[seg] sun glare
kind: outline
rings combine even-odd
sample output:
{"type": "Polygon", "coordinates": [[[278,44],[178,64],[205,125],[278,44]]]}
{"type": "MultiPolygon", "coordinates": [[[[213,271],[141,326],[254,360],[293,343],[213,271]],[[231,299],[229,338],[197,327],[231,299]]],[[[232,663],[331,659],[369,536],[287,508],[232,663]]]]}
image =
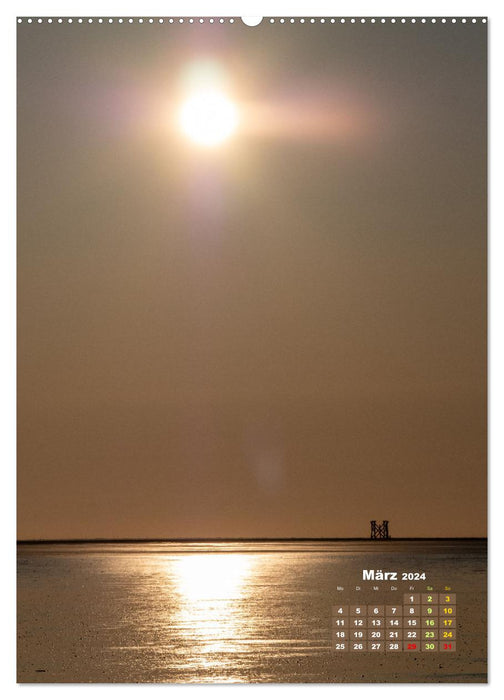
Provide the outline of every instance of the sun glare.
{"type": "Polygon", "coordinates": [[[180,112],[180,124],[183,132],[194,142],[200,145],[210,147],[216,146],[222,143],[232,135],[236,128],[238,121],[237,109],[224,93],[212,90],[202,90],[190,96],[183,105],[180,112]]]}

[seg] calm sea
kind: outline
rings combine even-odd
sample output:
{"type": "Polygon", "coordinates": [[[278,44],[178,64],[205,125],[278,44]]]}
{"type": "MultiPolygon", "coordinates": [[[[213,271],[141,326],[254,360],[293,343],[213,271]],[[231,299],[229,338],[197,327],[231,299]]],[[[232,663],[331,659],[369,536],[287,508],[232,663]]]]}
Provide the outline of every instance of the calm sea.
{"type": "MultiPolygon", "coordinates": [[[[263,682],[419,682],[434,681],[485,682],[486,675],[486,542],[477,540],[397,541],[379,543],[367,541],[164,543],[36,544],[18,545],[18,681],[23,682],[171,682],[194,683],[263,682]],[[448,654],[337,654],[331,650],[331,609],[344,595],[356,601],[355,585],[362,583],[362,570],[371,568],[394,571],[426,571],[428,584],[437,589],[449,585],[457,595],[457,653],[448,654]]],[[[410,583],[397,582],[400,596],[410,583]]],[[[425,590],[425,582],[419,581],[417,590],[425,590]]]]}

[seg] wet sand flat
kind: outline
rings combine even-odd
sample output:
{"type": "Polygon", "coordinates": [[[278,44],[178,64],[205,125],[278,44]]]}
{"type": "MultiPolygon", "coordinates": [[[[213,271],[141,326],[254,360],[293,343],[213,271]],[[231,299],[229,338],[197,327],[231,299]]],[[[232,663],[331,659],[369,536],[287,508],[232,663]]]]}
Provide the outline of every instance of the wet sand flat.
{"type": "MultiPolygon", "coordinates": [[[[44,544],[18,545],[18,681],[22,683],[115,682],[223,683],[462,682],[486,682],[486,541],[406,541],[375,543],[365,541],[273,542],[207,542],[44,544]],[[427,583],[437,589],[448,584],[457,595],[457,650],[452,653],[338,653],[332,650],[332,607],[346,598],[348,603],[365,594],[352,590],[364,569],[427,571],[427,583]]],[[[402,597],[405,585],[397,584],[402,597]]]]}

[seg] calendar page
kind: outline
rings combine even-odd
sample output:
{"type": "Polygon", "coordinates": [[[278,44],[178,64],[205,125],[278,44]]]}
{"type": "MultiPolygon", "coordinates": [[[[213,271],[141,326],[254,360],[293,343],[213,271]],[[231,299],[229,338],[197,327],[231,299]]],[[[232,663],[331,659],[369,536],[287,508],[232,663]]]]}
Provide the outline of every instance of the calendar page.
{"type": "Polygon", "coordinates": [[[17,31],[18,536],[17,551],[17,678],[19,683],[313,684],[372,683],[486,683],[487,679],[487,222],[487,17],[476,15],[276,16],[151,16],[141,7],[133,14],[20,15],[11,29],[17,31]]]}

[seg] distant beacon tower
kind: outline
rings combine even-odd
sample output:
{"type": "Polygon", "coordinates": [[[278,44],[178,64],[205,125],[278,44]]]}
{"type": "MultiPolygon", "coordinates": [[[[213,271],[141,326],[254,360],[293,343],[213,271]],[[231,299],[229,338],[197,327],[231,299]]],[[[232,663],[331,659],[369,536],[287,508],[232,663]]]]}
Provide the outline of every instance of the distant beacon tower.
{"type": "Polygon", "coordinates": [[[387,540],[391,538],[389,533],[388,526],[389,521],[387,520],[382,521],[382,523],[376,523],[378,522],[375,520],[370,521],[371,527],[371,533],[370,537],[374,540],[387,540]]]}

